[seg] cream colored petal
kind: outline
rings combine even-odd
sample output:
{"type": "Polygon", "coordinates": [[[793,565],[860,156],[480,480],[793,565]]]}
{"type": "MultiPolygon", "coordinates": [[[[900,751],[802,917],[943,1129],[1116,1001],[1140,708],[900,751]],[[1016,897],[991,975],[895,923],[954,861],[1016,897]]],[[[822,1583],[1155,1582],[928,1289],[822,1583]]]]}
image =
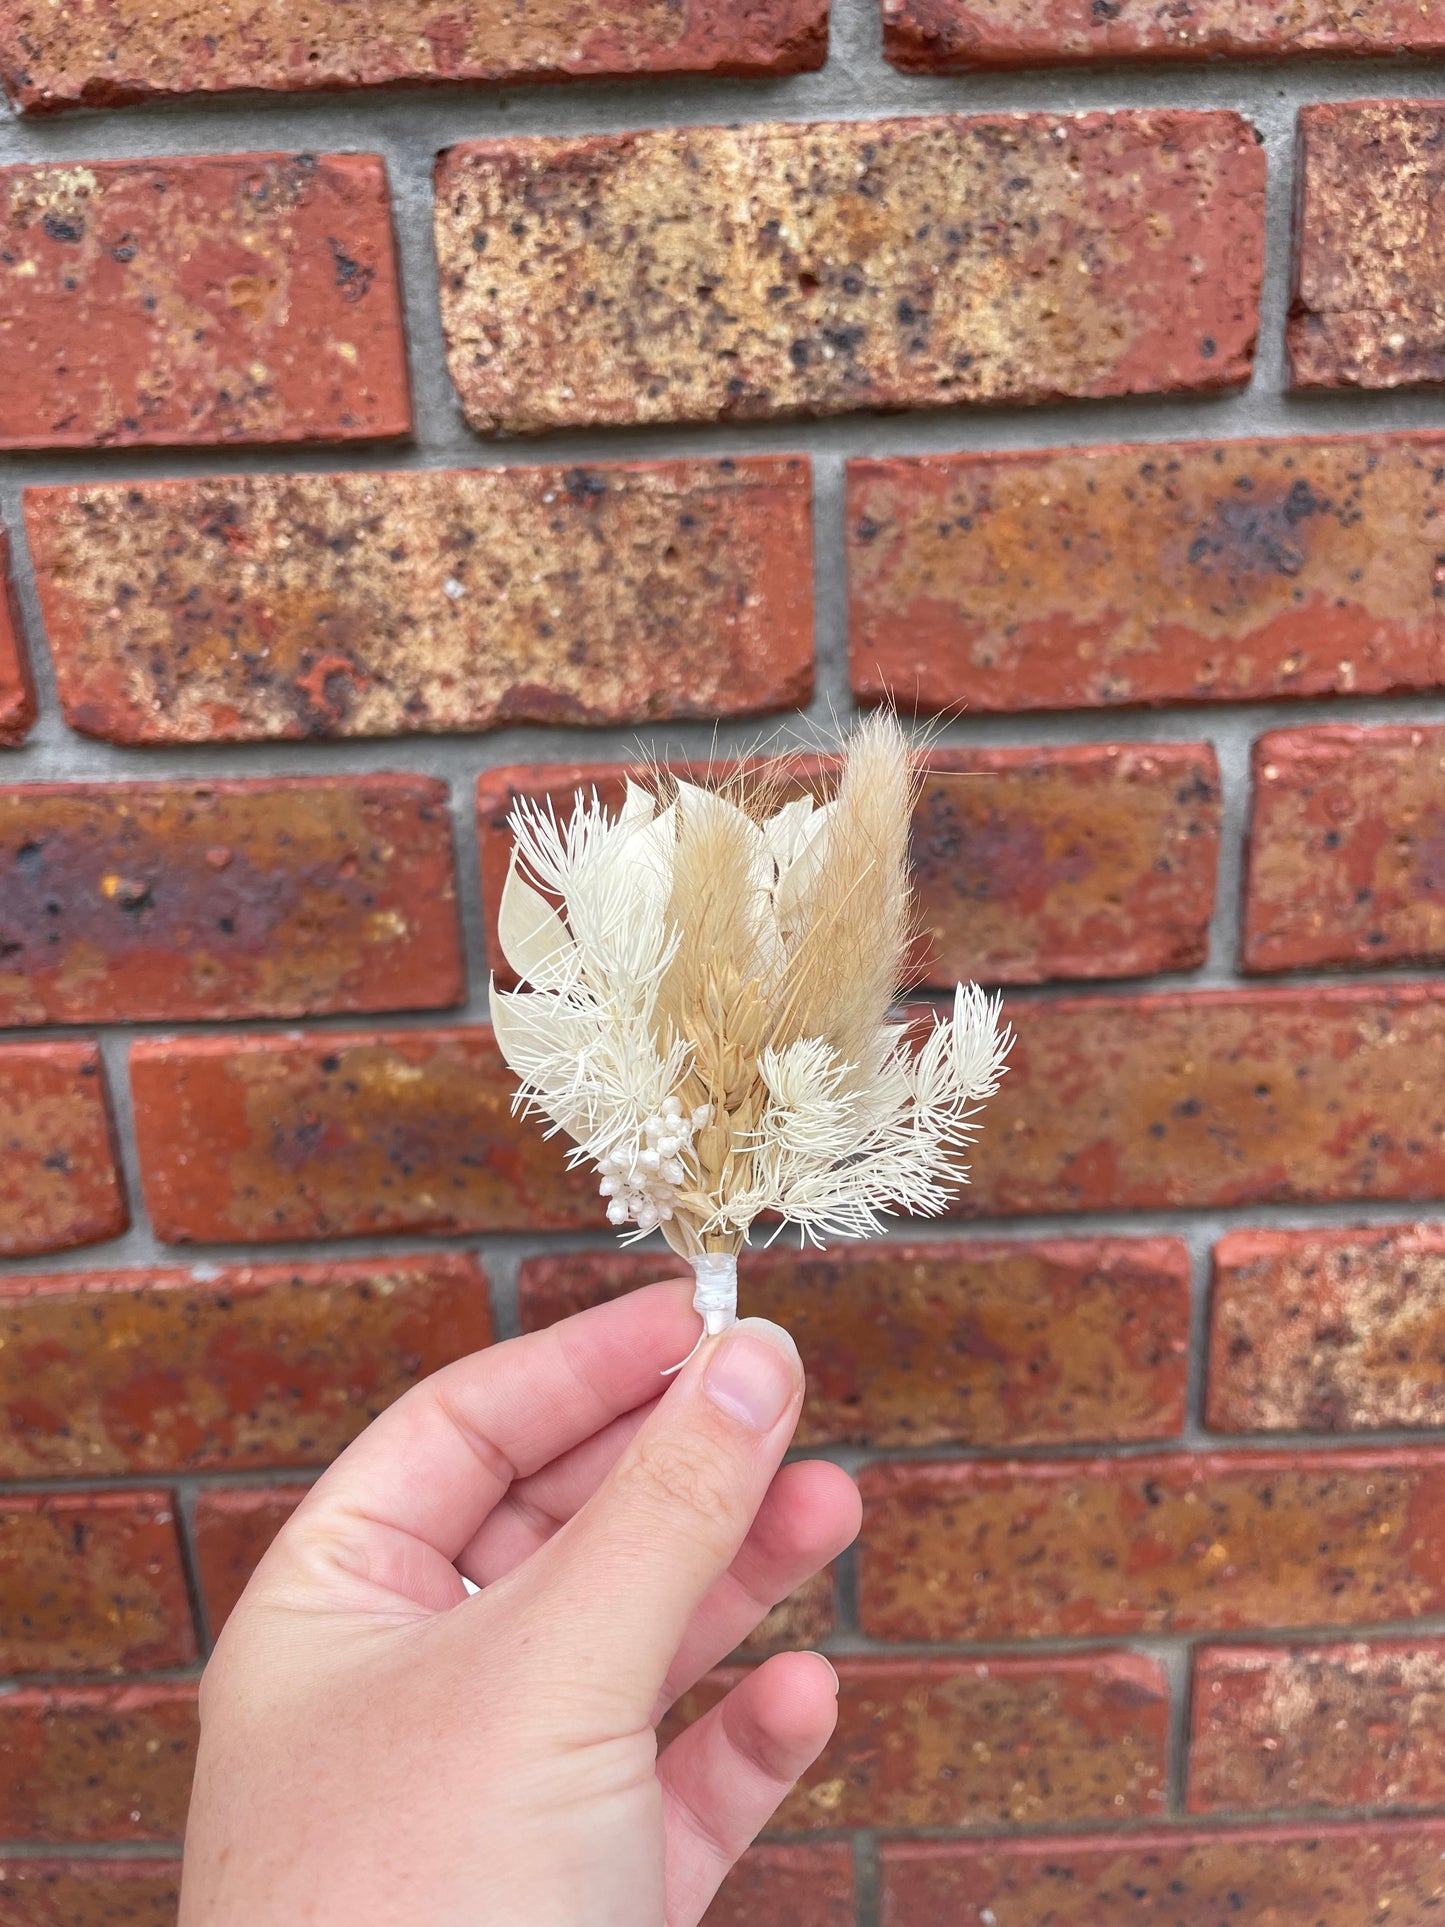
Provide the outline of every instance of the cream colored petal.
{"type": "Polygon", "coordinates": [[[498,936],[503,955],[520,978],[539,989],[560,989],[570,980],[574,958],[574,945],[564,922],[543,896],[521,878],[514,853],[498,909],[498,936]]]}
{"type": "Polygon", "coordinates": [[[829,836],[835,804],[831,802],[812,811],[798,840],[791,863],[778,880],[775,897],[779,925],[784,932],[791,934],[795,925],[806,917],[806,900],[826,860],[829,836]]]}

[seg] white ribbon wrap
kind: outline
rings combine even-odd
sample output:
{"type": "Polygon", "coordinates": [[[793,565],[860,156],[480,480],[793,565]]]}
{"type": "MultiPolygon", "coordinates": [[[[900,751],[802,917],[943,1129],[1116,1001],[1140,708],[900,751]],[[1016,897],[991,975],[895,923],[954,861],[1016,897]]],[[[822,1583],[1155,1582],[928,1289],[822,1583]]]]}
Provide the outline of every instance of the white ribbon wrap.
{"type": "Polygon", "coordinates": [[[691,1259],[696,1279],[693,1306],[704,1322],[704,1336],[716,1336],[737,1320],[737,1255],[732,1253],[703,1253],[691,1259]]]}

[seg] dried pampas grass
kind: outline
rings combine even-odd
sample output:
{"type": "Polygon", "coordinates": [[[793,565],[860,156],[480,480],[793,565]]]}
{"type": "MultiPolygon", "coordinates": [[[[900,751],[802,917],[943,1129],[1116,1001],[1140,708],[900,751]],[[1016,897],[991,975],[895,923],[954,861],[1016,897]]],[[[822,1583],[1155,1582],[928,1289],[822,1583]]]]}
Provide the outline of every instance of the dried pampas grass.
{"type": "Polygon", "coordinates": [[[576,1140],[571,1162],[595,1164],[611,1222],[635,1239],[657,1228],[699,1276],[698,1306],[711,1332],[733,1317],[737,1256],[755,1219],[770,1213],[811,1241],[872,1235],[893,1212],[936,1216],[962,1183],[981,1104],[996,1089],[1011,1040],[995,999],[962,984],[921,1043],[888,1015],[901,991],[912,926],[907,846],[915,783],[907,740],[894,715],[880,711],[849,739],[832,801],[785,800],[786,761],[744,771],[714,789],[661,776],[651,788],[630,783],[616,816],[579,794],[570,819],[524,802],[513,812],[514,853],[498,916],[502,951],[528,990],[491,994],[498,1046],[522,1083],[516,1101],[576,1140]]]}

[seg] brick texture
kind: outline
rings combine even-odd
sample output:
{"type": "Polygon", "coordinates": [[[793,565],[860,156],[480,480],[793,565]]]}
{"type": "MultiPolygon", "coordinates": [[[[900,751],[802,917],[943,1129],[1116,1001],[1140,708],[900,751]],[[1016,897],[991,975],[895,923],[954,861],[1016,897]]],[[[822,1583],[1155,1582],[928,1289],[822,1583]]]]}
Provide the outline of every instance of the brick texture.
{"type": "Polygon", "coordinates": [[[298,1504],[306,1489],[302,1483],[261,1488],[215,1487],[202,1491],[197,1500],[194,1520],[197,1571],[211,1637],[218,1634],[271,1541],[298,1504]]]}
{"type": "Polygon", "coordinates": [[[1270,1927],[1358,1927],[1370,1915],[1395,1927],[1429,1927],[1439,1913],[1445,1823],[1324,1829],[1278,1828],[1222,1832],[1172,1831],[1147,1838],[1085,1838],[969,1843],[885,1842],[882,1848],[882,1927],[992,1927],[1120,1927],[1223,1927],[1234,1920],[1268,1922],[1270,1927]]]}
{"type": "Polygon", "coordinates": [[[0,749],[15,747],[24,740],[35,720],[35,699],[19,610],[10,571],[8,539],[4,528],[0,525],[0,749]]]}
{"type": "Polygon", "coordinates": [[[201,784],[19,785],[0,788],[0,1024],[236,1018],[452,1006],[465,997],[445,784],[393,774],[360,779],[306,778],[201,784]]]}
{"type": "Polygon", "coordinates": [[[1236,1454],[1022,1464],[898,1464],[867,1466],[861,1477],[866,1510],[860,1571],[860,1617],[867,1633],[884,1639],[1002,1639],[1379,1622],[1439,1613],[1445,1604],[1445,1455],[1419,1449],[1367,1452],[1236,1454]]]}
{"type": "Polygon", "coordinates": [[[411,423],[403,327],[384,165],[375,155],[255,155],[0,168],[0,241],[9,268],[2,334],[8,381],[0,392],[0,448],[75,448],[202,443],[283,443],[401,436],[411,423]]]}
{"type": "Polygon", "coordinates": [[[145,1197],[158,1236],[168,1243],[226,1241],[247,1243],[406,1231],[533,1230],[597,1225],[602,1214],[593,1176],[566,1172],[563,1149],[510,1110],[514,1085],[487,1028],[145,1041],[131,1049],[131,1077],[145,1197]]]}
{"type": "Polygon", "coordinates": [[[1251,0],[1199,0],[1187,7],[1161,7],[1156,0],[1053,0],[1044,8],[1034,0],[882,0],[885,58],[909,72],[964,72],[1019,68],[1212,59],[1275,59],[1312,55],[1438,55],[1445,51],[1445,23],[1416,0],[1372,0],[1368,7],[1340,8],[1325,0],[1289,0],[1285,5],[1259,6],[1251,0]]]}
{"type": "Polygon", "coordinates": [[[1295,256],[1287,344],[1294,387],[1387,389],[1445,380],[1445,326],[1436,295],[1445,266],[1445,219],[1439,203],[1445,180],[1445,101],[1384,101],[1328,102],[1300,109],[1297,134],[1295,256]]]}
{"type": "Polygon", "coordinates": [[[183,1834],[198,1732],[194,1682],[20,1690],[0,1700],[0,1838],[46,1842],[179,1841],[183,1834]]]}
{"type": "Polygon", "coordinates": [[[846,477],[851,663],[855,692],[933,710],[966,704],[971,713],[1255,700],[1435,689],[1445,683],[1438,558],[1442,545],[1439,476],[1445,445],[1438,437],[1378,435],[852,460],[846,477]]]}
{"type": "Polygon", "coordinates": [[[449,362],[468,420],[477,430],[533,432],[575,424],[705,420],[1223,388],[1243,382],[1251,366],[1261,265],[1264,158],[1249,124],[1231,113],[1155,111],[1060,118],[1052,114],[708,128],[461,144],[443,155],[437,172],[437,242],[449,362]],[[939,192],[942,180],[967,180],[967,219],[939,192]]]}
{"type": "Polygon", "coordinates": [[[790,1595],[772,1607],[752,1633],[742,1642],[738,1650],[749,1655],[764,1655],[783,1650],[817,1650],[828,1642],[836,1629],[836,1604],[837,1576],[834,1567],[828,1566],[807,1580],[790,1595]]]}
{"type": "MultiPolygon", "coordinates": [[[[780,1830],[845,1827],[903,1828],[1124,1819],[1158,1814],[1163,1797],[1169,1693],[1158,1663],[1138,1655],[1099,1653],[1058,1658],[996,1659],[987,1662],[837,1658],[841,1684],[838,1727],[830,1744],[771,1823],[780,1830]]],[[[722,1668],[680,1702],[676,1718],[688,1721],[716,1702],[742,1675],[722,1668]]]]}
{"type": "MultiPolygon", "coordinates": [[[[808,1367],[808,1396],[797,1437],[807,1445],[844,1442],[893,1447],[948,1442],[993,1446],[1162,1438],[1178,1434],[1185,1420],[1190,1270],[1184,1247],[1172,1240],[1101,1240],[891,1244],[804,1255],[778,1250],[747,1254],[742,1270],[744,1311],[782,1323],[795,1335],[808,1367]]],[[[609,1251],[524,1259],[519,1276],[519,1314],[524,1329],[535,1329],[639,1283],[678,1274],[676,1258],[609,1251]]]]}
{"type": "Polygon", "coordinates": [[[1254,797],[1250,833],[1242,963],[1247,970],[1269,971],[1445,961],[1445,728],[1367,729],[1352,725],[1270,733],[1257,739],[1253,751],[1254,797]]]}
{"type": "Polygon", "coordinates": [[[76,1860],[7,1859],[0,1869],[0,1901],[6,1905],[6,1927],[174,1927],[180,1887],[180,1864],[154,1860],[76,1860]]]}
{"type": "Polygon", "coordinates": [[[111,1492],[40,1497],[20,1495],[0,1496],[0,1666],[12,1673],[123,1671],[182,1665],[194,1658],[195,1648],[172,1499],[163,1492],[111,1492]]]}
{"type": "Polygon", "coordinates": [[[488,1282],[475,1260],[461,1253],[312,1265],[171,1270],[22,1276],[0,1282],[0,1475],[23,1478],[325,1464],[392,1400],[420,1377],[491,1342],[488,1282]]]}
{"type": "Polygon", "coordinates": [[[1274,1647],[1205,1649],[1196,1655],[1192,1696],[1189,1807],[1193,1812],[1328,1807],[1437,1808],[1445,1804],[1445,1751],[1441,1736],[1445,1702],[1445,1644],[1435,1639],[1283,1649],[1274,1647]]]}
{"type": "Polygon", "coordinates": [[[1441,1387],[1445,1366],[1445,1231],[1433,1224],[1374,1230],[1230,1233],[1216,1245],[1208,1345],[1207,1424],[1219,1432],[1332,1431],[1445,1426],[1441,1387]]]}
{"type": "MultiPolygon", "coordinates": [[[[911,855],[920,941],[916,964],[919,983],[950,989],[961,977],[999,984],[1138,975],[1193,968],[1205,958],[1218,852],[1219,786],[1217,762],[1208,745],[1092,746],[930,753],[914,817],[911,855]]],[[[513,766],[489,771],[478,780],[478,822],[489,959],[502,985],[515,983],[495,938],[496,915],[510,857],[509,813],[519,798],[548,801],[567,811],[579,787],[612,804],[621,799],[627,765],[513,766]]],[[[821,785],[824,766],[812,759],[800,766],[799,791],[821,785]]]]}
{"type": "Polygon", "coordinates": [[[128,1224],[128,1211],[114,1149],[103,1070],[97,1049],[87,1042],[0,1045],[0,1256],[17,1256],[91,1244],[119,1234],[128,1224]]]}
{"type": "Polygon", "coordinates": [[[92,483],[29,491],[25,514],[66,721],[84,733],[129,744],[366,736],[481,729],[521,722],[607,724],[760,712],[808,701],[814,676],[809,465],[787,456],[627,465],[92,483]]]}
{"type": "Polygon", "coordinates": [[[724,1881],[722,1889],[704,1917],[703,1927],[854,1927],[854,1874],[851,1848],[845,1843],[821,1844],[768,1844],[751,1848],[724,1881]]]}
{"type": "Polygon", "coordinates": [[[281,94],[380,86],[696,73],[756,75],[785,74],[822,66],[827,47],[827,0],[767,0],[761,5],[732,0],[692,0],[680,7],[656,0],[581,9],[567,0],[519,9],[476,0],[423,20],[397,0],[369,9],[363,20],[328,8],[300,16],[278,0],[260,0],[241,16],[214,0],[175,0],[166,7],[120,13],[88,0],[59,16],[34,0],[0,0],[0,81],[20,111],[37,114],[68,107],[112,107],[175,96],[259,90],[281,94]]]}

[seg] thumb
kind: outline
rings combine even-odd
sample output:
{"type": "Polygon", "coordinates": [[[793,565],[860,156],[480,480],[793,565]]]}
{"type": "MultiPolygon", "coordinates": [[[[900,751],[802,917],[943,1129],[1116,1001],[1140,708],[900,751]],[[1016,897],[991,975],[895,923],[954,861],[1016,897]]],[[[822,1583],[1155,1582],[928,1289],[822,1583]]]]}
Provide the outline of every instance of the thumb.
{"type": "Polygon", "coordinates": [[[747,1318],[705,1344],[670,1388],[589,1501],[551,1542],[548,1581],[565,1589],[567,1637],[580,1675],[593,1672],[624,1697],[629,1718],[650,1719],[662,1683],[694,1612],[736,1557],[793,1436],[804,1394],[804,1374],[797,1348],[786,1330],[766,1320],[747,1318]]]}

